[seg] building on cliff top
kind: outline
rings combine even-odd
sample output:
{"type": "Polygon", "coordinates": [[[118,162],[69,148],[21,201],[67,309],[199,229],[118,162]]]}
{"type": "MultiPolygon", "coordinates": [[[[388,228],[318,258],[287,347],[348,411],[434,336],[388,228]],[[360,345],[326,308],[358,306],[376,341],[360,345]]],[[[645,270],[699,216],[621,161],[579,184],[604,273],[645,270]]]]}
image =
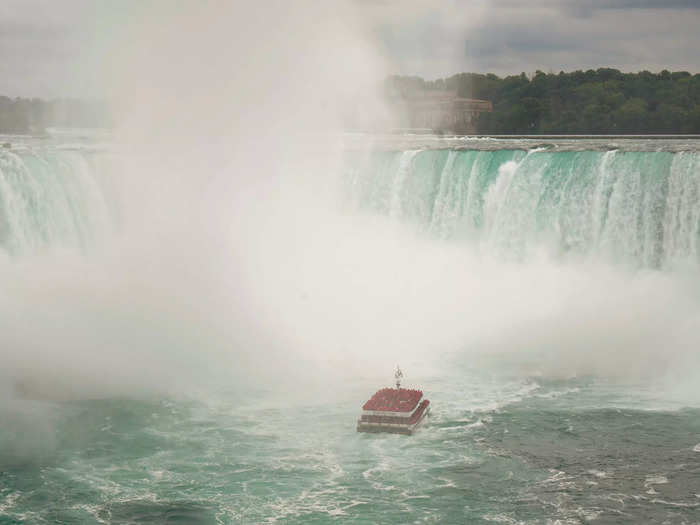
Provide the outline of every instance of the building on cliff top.
{"type": "Polygon", "coordinates": [[[399,119],[400,127],[412,129],[423,129],[441,133],[447,132],[464,134],[475,133],[478,117],[483,112],[489,112],[493,110],[492,101],[467,98],[458,96],[456,91],[432,90],[417,90],[415,91],[394,93],[389,97],[389,101],[399,119]]]}

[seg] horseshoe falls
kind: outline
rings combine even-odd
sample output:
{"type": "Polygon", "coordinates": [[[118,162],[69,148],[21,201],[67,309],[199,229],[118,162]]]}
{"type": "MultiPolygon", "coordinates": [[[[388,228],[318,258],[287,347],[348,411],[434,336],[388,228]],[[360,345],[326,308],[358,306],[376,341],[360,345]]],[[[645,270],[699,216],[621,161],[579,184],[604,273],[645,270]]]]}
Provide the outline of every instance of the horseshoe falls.
{"type": "Polygon", "coordinates": [[[411,223],[431,236],[447,240],[472,239],[483,254],[509,258],[521,259],[544,248],[563,257],[601,257],[642,267],[659,268],[687,261],[697,262],[700,230],[700,156],[695,152],[655,152],[595,151],[556,152],[535,149],[528,151],[428,150],[349,155],[345,184],[347,197],[356,208],[388,216],[396,220],[411,223]]]}
{"type": "Polygon", "coordinates": [[[227,157],[228,145],[199,146],[193,159],[175,148],[127,154],[116,145],[105,150],[38,145],[0,150],[0,508],[0,524],[197,524],[472,523],[476,524],[697,523],[700,519],[700,156],[695,142],[598,139],[559,141],[374,137],[363,148],[348,137],[341,153],[317,144],[295,156],[272,145],[227,157]],[[404,386],[422,389],[431,401],[431,415],[415,436],[356,433],[358,411],[372,392],[389,385],[397,362],[405,372],[404,386]]]}
{"type": "MultiPolygon", "coordinates": [[[[483,254],[519,259],[544,248],[564,257],[602,257],[656,269],[680,262],[698,261],[700,228],[700,155],[695,152],[648,152],[602,151],[554,152],[535,150],[434,150],[348,154],[343,193],[356,209],[385,215],[399,222],[407,222],[439,240],[474,240],[483,254]]],[[[20,254],[52,246],[67,246],[86,249],[108,233],[113,220],[93,154],[59,151],[0,152],[2,215],[0,245],[9,253],[20,254]]]]}

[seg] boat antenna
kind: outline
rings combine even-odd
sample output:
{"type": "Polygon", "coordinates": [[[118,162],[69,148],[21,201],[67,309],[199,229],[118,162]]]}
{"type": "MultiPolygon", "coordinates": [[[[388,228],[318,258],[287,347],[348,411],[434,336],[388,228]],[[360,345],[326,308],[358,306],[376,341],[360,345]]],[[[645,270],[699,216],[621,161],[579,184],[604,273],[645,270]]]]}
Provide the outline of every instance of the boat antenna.
{"type": "Polygon", "coordinates": [[[400,389],[401,381],[403,377],[403,374],[399,366],[399,365],[396,366],[395,375],[394,373],[396,385],[397,390],[400,389]]]}

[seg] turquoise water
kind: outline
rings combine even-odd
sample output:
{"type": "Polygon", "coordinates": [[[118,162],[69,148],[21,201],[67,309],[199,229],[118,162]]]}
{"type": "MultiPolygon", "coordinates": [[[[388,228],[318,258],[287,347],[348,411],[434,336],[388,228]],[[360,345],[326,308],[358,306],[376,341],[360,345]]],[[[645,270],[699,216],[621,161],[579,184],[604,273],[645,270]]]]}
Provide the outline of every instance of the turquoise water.
{"type": "Polygon", "coordinates": [[[568,257],[602,257],[646,267],[661,267],[688,260],[698,262],[700,227],[700,155],[696,152],[583,151],[517,150],[441,150],[437,149],[348,154],[346,192],[353,207],[390,216],[402,222],[409,222],[433,236],[445,239],[470,239],[476,241],[484,254],[521,259],[543,247],[568,257]]]}
{"type": "MultiPolygon", "coordinates": [[[[24,416],[23,457],[8,452],[6,440],[0,477],[1,523],[571,523],[698,522],[700,512],[700,408],[654,407],[654,400],[640,400],[633,386],[609,385],[593,379],[550,380],[511,377],[482,368],[457,367],[453,376],[427,379],[423,384],[435,407],[426,425],[414,436],[356,434],[354,427],[360,404],[368,394],[356,387],[332,402],[287,403],[280,395],[221,396],[206,400],[118,399],[57,403],[31,403],[33,413],[51,421],[48,429],[24,416]]],[[[8,440],[6,414],[1,439],[8,440]]]]}
{"type": "Polygon", "coordinates": [[[697,386],[698,270],[700,226],[700,156],[681,144],[662,150],[624,149],[528,148],[371,150],[346,152],[333,201],[338,216],[314,208],[299,220],[304,203],[289,202],[265,223],[262,211],[241,225],[237,242],[267,260],[251,259],[255,272],[245,273],[246,249],[221,266],[209,266],[207,244],[186,244],[213,232],[141,238],[117,220],[134,210],[119,206],[129,199],[103,153],[76,148],[29,148],[0,151],[1,342],[0,399],[0,524],[281,523],[700,523],[700,405],[697,386]],[[426,423],[415,436],[359,434],[354,429],[362,404],[375,390],[390,383],[394,357],[406,353],[407,386],[423,388],[433,407],[426,423]],[[240,302],[226,302],[215,292],[229,285],[240,302]],[[214,287],[185,264],[193,252],[197,270],[214,280],[214,287]],[[105,246],[116,246],[116,263],[98,253],[105,246]],[[224,359],[207,345],[224,347],[230,354],[224,359]]]}

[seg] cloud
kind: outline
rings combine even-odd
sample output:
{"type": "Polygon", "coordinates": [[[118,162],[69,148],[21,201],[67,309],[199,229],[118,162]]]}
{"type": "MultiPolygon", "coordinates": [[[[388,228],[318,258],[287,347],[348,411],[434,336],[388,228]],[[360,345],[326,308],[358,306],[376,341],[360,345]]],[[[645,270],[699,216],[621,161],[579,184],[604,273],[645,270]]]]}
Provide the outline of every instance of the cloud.
{"type": "Polygon", "coordinates": [[[573,0],[569,0],[570,4],[579,3],[590,5],[593,9],[700,9],[700,0],[586,0],[574,2],[573,0]]]}
{"type": "Polygon", "coordinates": [[[607,0],[565,0],[557,2],[550,2],[549,5],[558,6],[564,11],[572,16],[588,18],[598,11],[629,10],[657,10],[661,9],[668,10],[700,9],[700,1],[696,0],[607,0]]]}
{"type": "MultiPolygon", "coordinates": [[[[367,45],[388,64],[386,73],[415,74],[430,78],[442,77],[465,71],[492,72],[503,75],[539,69],[565,70],[614,67],[629,71],[662,69],[700,71],[700,31],[700,0],[443,0],[351,0],[354,16],[342,15],[348,24],[358,23],[364,27],[367,45]]],[[[120,42],[128,44],[123,33],[146,11],[157,6],[166,15],[184,11],[188,3],[126,0],[115,2],[104,0],[65,0],[59,3],[47,0],[5,0],[0,5],[0,94],[31,96],[101,95],[109,91],[107,49],[120,42]]],[[[333,5],[315,16],[323,18],[340,9],[333,5]]],[[[225,9],[245,12],[245,3],[235,3],[225,9]]],[[[301,27],[277,27],[280,32],[300,32],[301,27]]],[[[318,41],[321,49],[328,42],[318,41]]]]}
{"type": "Polygon", "coordinates": [[[430,78],[447,76],[464,71],[488,72],[510,74],[539,69],[566,70],[613,67],[628,71],[669,69],[695,72],[700,70],[700,62],[696,51],[700,46],[700,0],[645,0],[641,1],[623,0],[542,0],[530,2],[512,0],[444,2],[430,8],[423,2],[396,3],[363,1],[357,4],[365,13],[367,22],[376,25],[378,44],[393,62],[394,73],[421,75],[430,78]]]}
{"type": "Polygon", "coordinates": [[[496,7],[528,9],[544,7],[574,12],[578,9],[588,10],[592,11],[599,10],[633,9],[700,9],[700,0],[535,0],[531,1],[515,0],[492,0],[491,5],[496,7]]]}

